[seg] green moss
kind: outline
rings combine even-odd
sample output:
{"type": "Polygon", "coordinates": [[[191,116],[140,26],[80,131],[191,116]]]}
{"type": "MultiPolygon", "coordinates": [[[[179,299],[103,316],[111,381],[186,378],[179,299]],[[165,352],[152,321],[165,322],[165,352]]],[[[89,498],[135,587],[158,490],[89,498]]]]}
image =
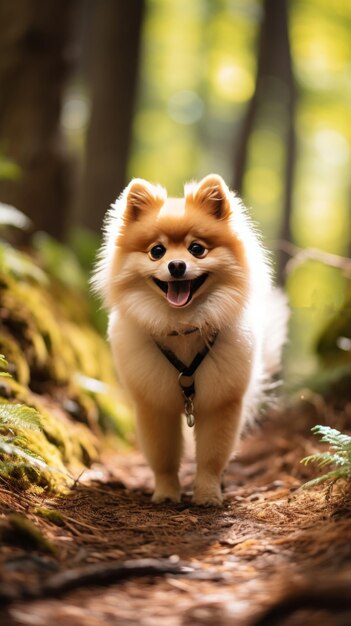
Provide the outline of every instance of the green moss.
{"type": "Polygon", "coordinates": [[[8,370],[14,378],[0,378],[0,394],[3,398],[3,405],[12,406],[14,420],[10,424],[0,423],[0,472],[16,481],[21,488],[31,487],[59,491],[68,487],[75,476],[97,459],[99,450],[103,442],[103,431],[111,428],[122,442],[131,428],[129,409],[123,401],[116,383],[109,349],[105,340],[92,326],[87,294],[76,280],[73,285],[62,282],[59,275],[50,276],[37,260],[0,242],[0,348],[8,359],[8,370]],[[21,403],[37,411],[39,428],[34,432],[19,417],[21,403]]]}
{"type": "Polygon", "coordinates": [[[62,526],[64,524],[64,520],[61,513],[60,512],[53,509],[46,508],[42,507],[38,507],[33,510],[34,514],[40,517],[49,521],[58,526],[62,526]]]}
{"type": "Polygon", "coordinates": [[[56,406],[52,400],[34,393],[7,378],[3,385],[9,387],[10,391],[8,395],[16,396],[16,404],[0,402],[0,427],[1,425],[1,407],[10,407],[19,414],[13,416],[8,432],[0,432],[0,472],[17,480],[22,488],[28,488],[33,483],[48,489],[60,490],[71,485],[74,480],[72,474],[80,473],[84,467],[91,464],[98,456],[98,441],[95,435],[84,425],[71,420],[61,408],[56,406]],[[21,417],[21,406],[34,408],[38,418],[39,430],[32,430],[21,417]],[[1,439],[6,443],[9,452],[6,452],[6,446],[1,449],[1,439]],[[19,463],[11,463],[11,458],[18,456],[19,463]],[[33,473],[28,456],[32,455],[33,473]],[[14,447],[19,448],[16,453],[14,447]]]}

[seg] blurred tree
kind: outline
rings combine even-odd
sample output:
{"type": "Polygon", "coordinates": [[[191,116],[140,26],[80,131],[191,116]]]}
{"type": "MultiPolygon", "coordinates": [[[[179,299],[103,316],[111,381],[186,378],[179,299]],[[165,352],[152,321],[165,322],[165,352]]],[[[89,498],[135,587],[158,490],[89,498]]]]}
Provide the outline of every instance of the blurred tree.
{"type": "MultiPolygon", "coordinates": [[[[257,58],[257,70],[255,92],[249,104],[243,124],[241,134],[236,152],[235,167],[234,188],[242,195],[244,175],[247,167],[249,141],[259,117],[269,115],[270,102],[279,101],[284,107],[285,129],[285,165],[284,198],[280,234],[281,239],[290,240],[290,220],[292,209],[292,198],[293,178],[296,144],[294,117],[296,95],[293,75],[291,54],[288,27],[288,0],[263,0],[263,16],[258,45],[257,58]]],[[[286,252],[281,251],[278,261],[278,279],[283,283],[283,273],[287,258],[286,252]]],[[[273,118],[272,125],[276,124],[273,118]]]]}
{"type": "Polygon", "coordinates": [[[92,0],[90,24],[86,36],[86,49],[88,69],[88,83],[91,87],[92,109],[86,144],[85,165],[78,210],[78,223],[100,233],[102,220],[107,208],[123,189],[126,183],[126,173],[131,141],[131,128],[134,110],[134,101],[136,89],[141,30],[144,8],[144,0],[92,0]]]}
{"type": "Polygon", "coordinates": [[[14,205],[25,212],[33,221],[36,228],[45,230],[58,237],[63,236],[69,188],[69,180],[67,162],[62,146],[59,123],[62,91],[67,72],[72,62],[69,46],[70,23],[77,0],[15,0],[1,0],[0,7],[0,133],[1,150],[20,167],[19,177],[14,180],[0,180],[0,200],[14,205]]]}

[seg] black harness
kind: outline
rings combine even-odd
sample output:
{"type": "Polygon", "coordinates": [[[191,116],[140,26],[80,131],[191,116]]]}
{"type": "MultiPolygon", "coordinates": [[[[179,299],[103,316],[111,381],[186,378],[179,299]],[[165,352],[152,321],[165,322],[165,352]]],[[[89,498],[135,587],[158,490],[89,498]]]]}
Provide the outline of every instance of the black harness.
{"type": "Polygon", "coordinates": [[[194,374],[214,344],[218,335],[217,331],[207,342],[202,350],[197,353],[189,366],[185,364],[175,355],[173,351],[167,348],[155,340],[156,345],[167,359],[179,372],[178,380],[184,399],[184,405],[188,426],[194,426],[193,404],[192,401],[195,394],[195,387],[194,374]]]}

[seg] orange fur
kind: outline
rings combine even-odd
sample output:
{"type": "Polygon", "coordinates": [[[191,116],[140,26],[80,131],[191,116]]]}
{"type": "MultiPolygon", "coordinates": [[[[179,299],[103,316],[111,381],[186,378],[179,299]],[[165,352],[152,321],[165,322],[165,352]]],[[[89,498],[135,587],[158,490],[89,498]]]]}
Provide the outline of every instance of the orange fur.
{"type": "Polygon", "coordinates": [[[194,500],[197,504],[212,505],[221,503],[220,477],[242,426],[256,411],[268,379],[279,367],[288,314],[284,297],[272,288],[269,265],[266,254],[240,200],[230,192],[221,177],[211,173],[200,182],[186,185],[184,199],[168,199],[165,190],[140,179],[133,180],[110,210],[106,222],[104,243],[92,282],[110,311],[109,336],[119,376],[134,402],[141,445],[155,475],[154,501],[178,500],[180,496],[178,472],[181,455],[181,414],[184,408],[177,372],[155,345],[155,339],[170,349],[185,363],[189,363],[215,330],[219,334],[215,344],[195,374],[196,393],[194,398],[197,469],[194,500]],[[178,280],[177,291],[185,291],[180,296],[169,294],[177,281],[170,274],[170,264],[176,260],[186,265],[182,288],[178,280]],[[195,241],[206,249],[201,259],[190,251],[195,241]],[[162,245],[163,258],[153,259],[152,251],[156,245],[162,245]],[[186,335],[181,333],[195,326],[199,331],[186,335]],[[199,277],[205,277],[203,284],[198,283],[199,277]],[[181,334],[169,336],[175,331],[181,334]],[[160,285],[168,292],[166,296],[160,285]]]}

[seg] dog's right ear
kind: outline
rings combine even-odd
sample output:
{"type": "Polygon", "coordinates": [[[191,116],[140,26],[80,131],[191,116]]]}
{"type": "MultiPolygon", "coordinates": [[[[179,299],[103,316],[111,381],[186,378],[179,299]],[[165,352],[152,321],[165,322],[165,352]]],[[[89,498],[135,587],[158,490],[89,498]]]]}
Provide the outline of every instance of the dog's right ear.
{"type": "Polygon", "coordinates": [[[125,205],[124,218],[129,221],[137,221],[145,210],[147,211],[153,208],[160,208],[166,199],[166,191],[160,185],[154,185],[143,179],[135,178],[130,182],[125,191],[126,204],[125,205]]]}
{"type": "Polygon", "coordinates": [[[196,205],[202,208],[219,220],[221,220],[229,218],[231,214],[230,201],[230,193],[228,188],[222,177],[216,174],[210,174],[202,179],[198,184],[194,183],[187,184],[185,187],[185,194],[186,198],[196,205]]]}

